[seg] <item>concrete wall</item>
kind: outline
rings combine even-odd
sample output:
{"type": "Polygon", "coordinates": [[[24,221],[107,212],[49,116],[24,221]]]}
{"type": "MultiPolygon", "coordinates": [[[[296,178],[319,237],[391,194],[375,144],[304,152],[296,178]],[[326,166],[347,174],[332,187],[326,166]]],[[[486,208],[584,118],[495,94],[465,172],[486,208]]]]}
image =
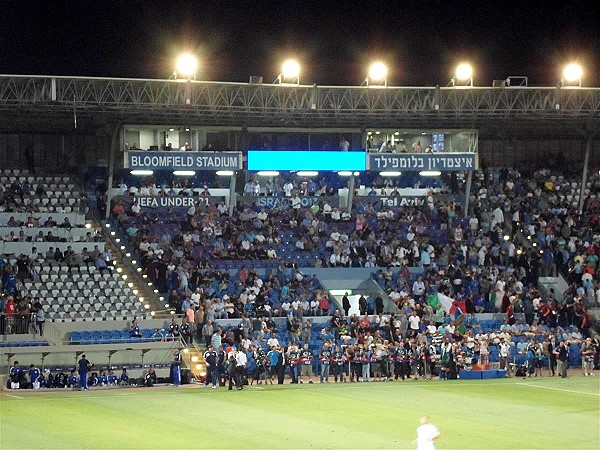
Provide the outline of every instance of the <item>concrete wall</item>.
{"type": "Polygon", "coordinates": [[[73,368],[83,352],[98,370],[103,366],[114,365],[118,366],[140,364],[169,364],[172,359],[173,350],[179,346],[179,342],[150,342],[146,343],[83,345],[62,345],[42,347],[5,347],[0,350],[0,373],[5,374],[14,361],[18,361],[21,367],[27,367],[32,363],[40,366],[55,366],[67,368],[73,368]]]}

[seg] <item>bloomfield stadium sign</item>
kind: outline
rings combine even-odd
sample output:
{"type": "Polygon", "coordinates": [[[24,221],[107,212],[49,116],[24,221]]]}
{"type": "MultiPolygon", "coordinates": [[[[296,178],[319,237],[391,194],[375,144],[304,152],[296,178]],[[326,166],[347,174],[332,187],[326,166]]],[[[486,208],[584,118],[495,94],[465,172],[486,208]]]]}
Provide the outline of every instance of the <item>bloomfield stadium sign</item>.
{"type": "MultiPolygon", "coordinates": [[[[289,171],[304,170],[335,171],[349,170],[354,171],[389,171],[393,170],[412,171],[475,171],[478,165],[477,154],[449,152],[445,153],[421,154],[368,153],[364,151],[343,152],[339,151],[291,151],[287,150],[261,151],[249,150],[248,156],[247,170],[254,171],[268,170],[289,171]]],[[[133,170],[179,170],[202,171],[239,170],[243,168],[242,152],[206,152],[126,151],[124,155],[124,167],[133,170]]]]}
{"type": "Polygon", "coordinates": [[[477,155],[474,153],[428,153],[424,154],[369,154],[367,168],[369,170],[393,170],[416,171],[474,171],[477,167],[477,155]]]}
{"type": "Polygon", "coordinates": [[[139,151],[126,151],[125,156],[124,167],[133,170],[197,170],[201,171],[232,170],[238,170],[242,169],[242,157],[241,152],[190,153],[189,152],[139,151]]]}

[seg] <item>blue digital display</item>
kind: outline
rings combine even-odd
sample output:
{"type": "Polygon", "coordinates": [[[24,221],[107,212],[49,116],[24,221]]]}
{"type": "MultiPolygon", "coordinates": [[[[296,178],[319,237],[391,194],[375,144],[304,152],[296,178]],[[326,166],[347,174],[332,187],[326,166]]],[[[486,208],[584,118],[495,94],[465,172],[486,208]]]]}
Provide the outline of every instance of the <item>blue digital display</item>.
{"type": "Polygon", "coordinates": [[[294,171],[303,170],[326,171],[366,171],[366,151],[301,151],[279,150],[270,151],[254,150],[248,150],[248,171],[255,171],[269,170],[282,171],[294,171]]]}

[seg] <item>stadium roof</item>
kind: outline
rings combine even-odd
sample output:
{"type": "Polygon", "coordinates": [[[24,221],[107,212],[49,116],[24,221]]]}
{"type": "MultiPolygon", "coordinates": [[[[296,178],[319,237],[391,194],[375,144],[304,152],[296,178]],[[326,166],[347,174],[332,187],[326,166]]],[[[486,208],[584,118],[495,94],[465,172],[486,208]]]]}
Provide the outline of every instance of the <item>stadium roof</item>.
{"type": "Polygon", "coordinates": [[[585,129],[598,129],[600,125],[600,88],[562,87],[378,87],[256,84],[176,80],[0,75],[0,126],[5,131],[17,127],[56,130],[74,125],[95,127],[105,123],[166,124],[230,126],[309,127],[346,127],[475,128],[492,130],[500,128],[536,130],[543,134],[578,135],[585,129]]]}

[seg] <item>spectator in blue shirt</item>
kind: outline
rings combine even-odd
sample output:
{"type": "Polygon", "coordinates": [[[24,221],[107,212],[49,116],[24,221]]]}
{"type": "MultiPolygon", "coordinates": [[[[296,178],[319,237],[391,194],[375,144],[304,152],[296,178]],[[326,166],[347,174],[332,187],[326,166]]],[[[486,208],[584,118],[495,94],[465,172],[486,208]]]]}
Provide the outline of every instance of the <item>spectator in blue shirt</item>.
{"type": "Polygon", "coordinates": [[[157,328],[155,332],[153,333],[152,338],[153,340],[160,341],[164,341],[166,340],[165,336],[160,328],[157,328]]]}
{"type": "Polygon", "coordinates": [[[88,390],[88,380],[87,375],[88,371],[93,365],[88,359],[87,361],[85,354],[82,354],[81,358],[78,363],[79,380],[80,390],[88,390]]]}
{"type": "Polygon", "coordinates": [[[108,385],[116,385],[117,383],[117,377],[114,373],[113,370],[110,370],[108,375],[107,377],[107,381],[108,385]]]}
{"type": "Polygon", "coordinates": [[[79,383],[79,377],[75,374],[75,370],[70,370],[70,374],[67,378],[65,387],[72,387],[70,388],[76,387],[79,383]]]}
{"type": "Polygon", "coordinates": [[[9,372],[9,383],[19,383],[19,388],[21,388],[22,380],[22,370],[19,366],[19,365],[18,361],[15,361],[9,372]]]}
{"type": "Polygon", "coordinates": [[[106,262],[104,258],[103,258],[101,254],[96,260],[95,263],[96,269],[101,272],[105,270],[111,273],[111,269],[108,267],[106,262]]]}
{"type": "Polygon", "coordinates": [[[41,371],[33,364],[32,365],[31,363],[30,368],[28,373],[31,386],[32,389],[34,385],[34,383],[41,381],[39,380],[41,373],[41,371]]]}
{"type": "Polygon", "coordinates": [[[104,386],[108,384],[107,376],[103,370],[101,370],[98,376],[98,383],[100,386],[104,386]]]}
{"type": "Polygon", "coordinates": [[[139,325],[136,319],[133,319],[130,329],[130,337],[135,338],[141,338],[142,336],[139,325]]]}
{"type": "Polygon", "coordinates": [[[125,368],[123,368],[122,373],[120,376],[119,383],[121,385],[128,385],[129,383],[129,377],[125,368]]]}

